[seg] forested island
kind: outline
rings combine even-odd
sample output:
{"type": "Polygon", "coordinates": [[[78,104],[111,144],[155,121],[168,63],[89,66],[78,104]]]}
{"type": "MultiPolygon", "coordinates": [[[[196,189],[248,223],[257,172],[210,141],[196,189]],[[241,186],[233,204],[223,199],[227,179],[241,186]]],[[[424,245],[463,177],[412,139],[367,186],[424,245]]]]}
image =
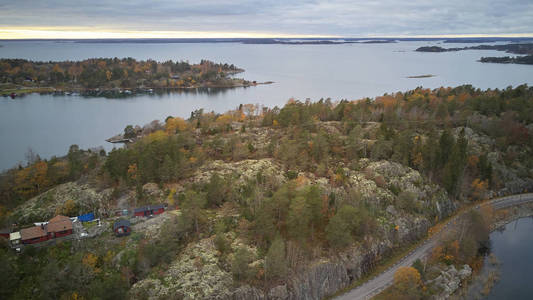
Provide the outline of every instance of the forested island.
{"type": "Polygon", "coordinates": [[[511,63],[516,64],[526,64],[533,65],[533,55],[529,55],[525,56],[520,56],[512,57],[508,56],[502,57],[482,57],[479,62],[490,63],[498,63],[507,64],[511,63]]]}
{"type": "Polygon", "coordinates": [[[144,91],[152,89],[179,89],[209,87],[221,88],[242,87],[257,85],[257,82],[231,77],[236,74],[245,71],[231,64],[216,63],[203,59],[198,65],[183,61],[172,61],[158,62],[154,60],[139,61],[132,58],[96,58],[79,61],[42,62],[20,59],[0,59],[0,93],[4,94],[32,92],[49,92],[56,91],[89,93],[127,89],[129,92],[139,90],[144,91]]]}
{"type": "MultiPolygon", "coordinates": [[[[84,223],[74,229],[91,234],[74,241],[65,240],[38,248],[27,244],[19,255],[1,238],[0,259],[4,272],[0,273],[0,299],[163,299],[167,298],[208,299],[259,299],[270,298],[317,299],[327,297],[386,268],[386,264],[418,241],[439,230],[441,222],[463,208],[476,205],[485,198],[533,190],[533,88],[524,86],[500,90],[480,90],[467,85],[454,88],[418,89],[367,99],[334,102],[328,99],[313,102],[291,99],[282,109],[246,104],[225,113],[193,111],[188,119],[171,117],[142,126],[127,126],[122,134],[132,142],[108,153],[103,150],[83,150],[73,144],[66,156],[45,160],[30,152],[26,164],[0,174],[0,222],[10,231],[17,231],[57,215],[73,217],[93,212],[102,224],[84,223]],[[166,205],[166,213],[151,217],[133,217],[123,212],[148,205],[166,205]],[[131,235],[116,237],[113,225],[130,220],[131,235]]],[[[408,299],[428,299],[435,296],[449,296],[481,267],[491,221],[514,212],[488,210],[472,211],[461,222],[461,229],[442,241],[428,258],[398,272],[398,281],[385,292],[383,300],[395,295],[408,299]],[[442,272],[451,275],[437,280],[442,272]]]]}
{"type": "Polygon", "coordinates": [[[498,45],[482,45],[458,48],[445,48],[437,46],[425,46],[417,48],[415,51],[422,52],[450,52],[468,50],[491,50],[504,51],[508,53],[521,54],[525,56],[509,57],[511,56],[501,57],[482,57],[479,61],[484,63],[521,64],[525,64],[529,65],[533,64],[533,43],[514,43],[516,44],[498,45]]]}
{"type": "Polygon", "coordinates": [[[482,45],[466,47],[452,48],[445,48],[438,46],[425,46],[417,48],[415,51],[420,52],[448,52],[468,50],[491,50],[504,51],[508,53],[518,54],[525,55],[533,55],[533,43],[512,43],[514,44],[496,45],[482,45]]]}

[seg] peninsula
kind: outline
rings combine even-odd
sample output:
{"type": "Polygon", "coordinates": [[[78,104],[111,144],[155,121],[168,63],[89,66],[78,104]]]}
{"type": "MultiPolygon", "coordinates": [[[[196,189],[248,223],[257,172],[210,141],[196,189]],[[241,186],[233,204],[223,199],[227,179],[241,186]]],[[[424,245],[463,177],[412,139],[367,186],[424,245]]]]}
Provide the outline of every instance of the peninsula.
{"type": "Polygon", "coordinates": [[[0,59],[0,94],[6,95],[33,92],[75,92],[92,95],[96,92],[111,91],[131,93],[135,91],[149,91],[156,89],[226,88],[254,86],[261,83],[233,77],[234,75],[245,71],[232,64],[215,63],[208,60],[202,60],[197,64],[192,64],[186,61],[169,61],[160,62],[153,60],[139,61],[132,58],[94,58],[81,61],[53,61],[43,62],[20,59],[0,59]]]}

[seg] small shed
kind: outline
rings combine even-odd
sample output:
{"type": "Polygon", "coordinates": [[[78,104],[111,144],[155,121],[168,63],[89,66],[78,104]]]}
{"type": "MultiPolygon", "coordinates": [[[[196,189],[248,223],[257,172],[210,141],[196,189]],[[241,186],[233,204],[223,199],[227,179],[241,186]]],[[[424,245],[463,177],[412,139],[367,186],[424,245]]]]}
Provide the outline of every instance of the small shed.
{"type": "Polygon", "coordinates": [[[157,204],[155,205],[150,205],[134,209],[134,216],[147,216],[160,214],[164,212],[166,207],[162,204],[157,204]]]}
{"type": "Polygon", "coordinates": [[[131,232],[131,225],[129,221],[124,219],[118,219],[113,225],[113,231],[115,232],[116,236],[125,236],[130,234],[131,232]]]}
{"type": "Polygon", "coordinates": [[[21,240],[21,236],[20,232],[11,232],[10,235],[9,240],[12,247],[18,247],[16,246],[20,245],[21,240]]]}
{"type": "Polygon", "coordinates": [[[50,239],[51,238],[56,238],[60,237],[67,236],[73,233],[73,226],[72,222],[69,217],[58,215],[50,220],[46,228],[50,239]]]}
{"type": "Polygon", "coordinates": [[[40,226],[36,226],[28,228],[25,228],[20,231],[21,239],[22,243],[25,244],[33,244],[45,241],[49,239],[49,237],[45,229],[44,230],[44,225],[40,226]]]}

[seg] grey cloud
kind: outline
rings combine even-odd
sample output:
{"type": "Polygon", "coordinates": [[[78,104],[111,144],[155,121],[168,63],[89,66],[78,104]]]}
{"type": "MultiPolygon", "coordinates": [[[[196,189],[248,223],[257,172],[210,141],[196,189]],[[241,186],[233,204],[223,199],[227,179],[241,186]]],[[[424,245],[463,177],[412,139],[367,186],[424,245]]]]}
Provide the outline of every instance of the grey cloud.
{"type": "Polygon", "coordinates": [[[413,0],[409,1],[379,0],[372,1],[348,0],[285,1],[277,0],[255,1],[236,0],[176,1],[167,0],[151,1],[131,0],[127,1],[107,0],[0,0],[0,27],[17,26],[61,27],[86,26],[126,30],[231,31],[273,32],[283,34],[308,34],[349,36],[415,34],[518,33],[533,32],[533,0],[479,0],[475,1],[455,0],[413,0]]]}

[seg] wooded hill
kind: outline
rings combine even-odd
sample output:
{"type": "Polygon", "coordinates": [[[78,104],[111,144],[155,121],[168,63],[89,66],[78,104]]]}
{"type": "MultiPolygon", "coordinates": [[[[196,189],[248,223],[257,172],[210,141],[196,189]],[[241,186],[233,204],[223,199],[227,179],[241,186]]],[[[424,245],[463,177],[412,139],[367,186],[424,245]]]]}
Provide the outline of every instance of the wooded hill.
{"type": "MultiPolygon", "coordinates": [[[[518,193],[533,186],[533,88],[523,86],[501,90],[481,90],[468,86],[430,90],[422,88],[369,99],[333,102],[329,99],[303,102],[291,99],[282,109],[245,105],[223,114],[194,111],[187,120],[170,116],[163,122],[155,121],[141,128],[129,127],[126,133],[136,136],[136,143],[106,153],[91,153],[72,146],[67,157],[48,160],[35,159],[27,165],[7,171],[0,178],[1,212],[5,224],[30,222],[54,211],[44,206],[31,213],[22,211],[25,203],[52,205],[60,197],[73,199],[74,203],[53,206],[59,211],[74,215],[88,212],[76,198],[90,190],[101,198],[101,211],[112,213],[119,200],[137,204],[166,202],[172,207],[179,206],[182,213],[161,224],[157,234],[138,232],[121,240],[105,234],[82,246],[67,243],[18,255],[7,249],[0,250],[0,262],[11,271],[2,273],[0,295],[4,298],[28,298],[110,297],[144,299],[153,291],[160,297],[175,295],[193,298],[207,298],[217,295],[235,295],[243,287],[266,293],[272,288],[283,285],[293,293],[299,293],[296,278],[305,277],[310,267],[333,261],[340,256],[360,263],[352,280],[368,271],[385,256],[425,235],[431,226],[463,205],[497,194],[518,193]],[[59,196],[63,182],[75,182],[68,186],[75,197],[59,196]],[[68,253],[77,246],[75,256],[68,253]]],[[[453,264],[476,264],[479,249],[484,246],[483,234],[454,243],[450,251],[435,257],[453,264]]],[[[335,292],[320,290],[322,296],[335,292]]]]}

